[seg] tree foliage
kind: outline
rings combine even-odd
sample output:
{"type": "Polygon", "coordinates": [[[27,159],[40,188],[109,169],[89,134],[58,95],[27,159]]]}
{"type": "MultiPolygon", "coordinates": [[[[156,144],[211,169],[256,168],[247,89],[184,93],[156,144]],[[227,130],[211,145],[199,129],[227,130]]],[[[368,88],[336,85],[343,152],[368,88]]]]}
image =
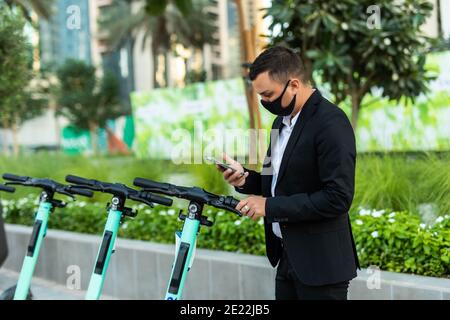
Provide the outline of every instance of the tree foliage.
{"type": "Polygon", "coordinates": [[[427,92],[427,83],[431,78],[425,71],[426,54],[431,45],[430,39],[423,35],[421,28],[433,9],[429,0],[413,0],[397,1],[381,0],[376,2],[376,7],[371,0],[345,0],[332,2],[324,0],[273,0],[267,14],[272,20],[270,27],[271,44],[285,44],[298,51],[305,64],[306,68],[314,80],[320,79],[329,85],[337,103],[350,98],[352,107],[352,122],[355,128],[359,109],[364,97],[374,87],[381,89],[382,96],[391,99],[399,100],[403,98],[412,102],[419,94],[427,92]]]}
{"type": "MultiPolygon", "coordinates": [[[[4,5],[0,5],[0,127],[12,130],[14,153],[17,154],[19,150],[17,135],[18,128],[20,124],[40,114],[46,105],[46,98],[41,88],[31,82],[32,75],[31,66],[32,57],[31,55],[32,49],[23,32],[25,21],[21,13],[10,9],[4,5]]],[[[6,152],[7,146],[5,142],[4,147],[6,152]]]]}
{"type": "Polygon", "coordinates": [[[59,87],[57,91],[58,110],[58,114],[66,117],[72,124],[81,129],[91,130],[93,148],[95,152],[97,147],[95,137],[98,128],[106,128],[107,121],[118,117],[126,113],[125,108],[120,104],[119,95],[119,87],[117,79],[110,73],[106,72],[102,78],[97,77],[95,68],[82,61],[72,59],[68,59],[57,71],[57,75],[59,82],[59,87]]]}

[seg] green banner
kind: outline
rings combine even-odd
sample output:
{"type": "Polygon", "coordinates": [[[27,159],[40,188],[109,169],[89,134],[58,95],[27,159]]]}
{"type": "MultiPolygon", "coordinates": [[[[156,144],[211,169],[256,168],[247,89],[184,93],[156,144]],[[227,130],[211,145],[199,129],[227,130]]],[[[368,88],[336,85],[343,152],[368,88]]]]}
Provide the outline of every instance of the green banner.
{"type": "MultiPolygon", "coordinates": [[[[233,129],[241,129],[238,140],[239,150],[245,153],[248,147],[248,132],[241,132],[249,127],[248,112],[242,79],[231,79],[190,85],[183,88],[168,88],[156,89],[149,92],[136,92],[131,94],[136,136],[133,147],[138,156],[142,157],[174,159],[196,153],[196,148],[207,149],[211,147],[207,142],[211,138],[208,134],[214,135],[213,130],[227,136],[233,135],[233,129]],[[184,148],[184,152],[179,151],[184,148]]],[[[375,92],[371,95],[366,96],[363,102],[364,106],[360,112],[356,134],[358,151],[387,151],[450,150],[450,74],[447,69],[450,64],[450,52],[429,54],[427,68],[438,76],[430,85],[429,95],[417,97],[414,105],[405,105],[383,99],[375,92]]],[[[269,130],[274,117],[261,107],[261,111],[264,127],[269,130]]],[[[227,139],[215,142],[215,148],[223,150],[221,143],[236,144],[236,139],[227,139]]],[[[319,86],[319,90],[332,101],[325,87],[319,86]]],[[[350,116],[350,107],[344,103],[340,106],[350,116]]]]}

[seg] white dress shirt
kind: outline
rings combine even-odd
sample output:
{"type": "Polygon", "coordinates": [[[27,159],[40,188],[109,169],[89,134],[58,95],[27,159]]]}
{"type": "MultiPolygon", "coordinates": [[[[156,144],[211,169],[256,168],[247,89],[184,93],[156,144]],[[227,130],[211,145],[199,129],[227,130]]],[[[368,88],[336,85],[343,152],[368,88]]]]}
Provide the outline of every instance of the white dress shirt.
{"type": "MultiPolygon", "coordinates": [[[[301,112],[301,111],[295,115],[294,118],[290,119],[291,116],[284,116],[282,122],[285,125],[282,128],[277,141],[272,148],[271,159],[272,171],[273,173],[271,187],[271,194],[273,198],[275,195],[275,189],[279,171],[282,159],[288,142],[294,127],[296,123],[301,112]]],[[[274,233],[277,237],[282,238],[281,230],[278,222],[274,222],[272,225],[272,229],[274,233]]]]}

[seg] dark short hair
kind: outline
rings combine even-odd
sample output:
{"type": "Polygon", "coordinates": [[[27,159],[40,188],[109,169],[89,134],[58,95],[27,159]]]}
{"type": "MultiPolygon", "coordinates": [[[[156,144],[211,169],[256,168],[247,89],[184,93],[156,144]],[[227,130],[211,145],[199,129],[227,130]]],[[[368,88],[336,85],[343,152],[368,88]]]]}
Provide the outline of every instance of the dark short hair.
{"type": "Polygon", "coordinates": [[[267,71],[269,72],[269,77],[274,80],[283,83],[287,82],[291,76],[298,77],[303,83],[307,83],[309,78],[306,74],[303,62],[299,56],[292,50],[288,48],[280,46],[275,46],[263,51],[255,60],[251,65],[249,75],[251,81],[255,80],[258,75],[267,71]]]}

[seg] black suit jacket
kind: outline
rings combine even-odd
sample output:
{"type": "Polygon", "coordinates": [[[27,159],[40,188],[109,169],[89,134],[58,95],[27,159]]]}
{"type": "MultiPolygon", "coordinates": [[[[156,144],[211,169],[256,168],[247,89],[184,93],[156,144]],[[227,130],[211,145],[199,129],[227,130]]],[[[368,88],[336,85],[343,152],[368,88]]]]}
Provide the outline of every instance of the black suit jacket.
{"type": "MultiPolygon", "coordinates": [[[[330,284],[350,280],[356,276],[356,269],[359,265],[348,214],[354,195],[354,182],[356,155],[355,139],[352,127],[345,113],[338,107],[322,97],[319,91],[315,90],[304,106],[294,127],[283,155],[275,189],[275,197],[271,197],[271,188],[272,176],[270,172],[270,145],[262,173],[249,170],[249,175],[244,186],[236,189],[240,193],[267,196],[266,205],[265,230],[267,255],[273,267],[278,264],[282,251],[282,240],[275,236],[272,230],[272,222],[279,222],[288,258],[300,281],[305,284],[314,286],[330,284]]],[[[279,129],[282,125],[282,117],[277,117],[274,121],[272,129],[279,129]]]]}

